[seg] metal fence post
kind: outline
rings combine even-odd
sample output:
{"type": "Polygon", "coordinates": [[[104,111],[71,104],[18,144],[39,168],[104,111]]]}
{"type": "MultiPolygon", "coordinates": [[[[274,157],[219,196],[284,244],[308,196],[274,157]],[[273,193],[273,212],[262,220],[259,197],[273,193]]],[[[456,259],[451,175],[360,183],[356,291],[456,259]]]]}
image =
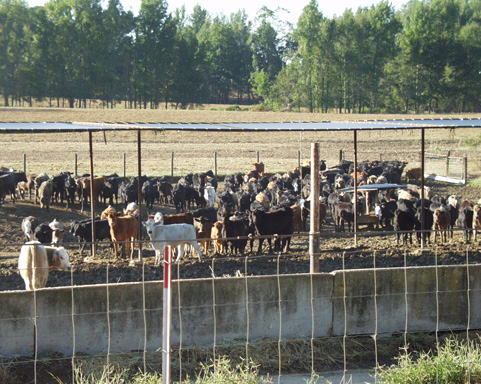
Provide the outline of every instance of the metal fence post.
{"type": "Polygon", "coordinates": [[[123,177],[126,178],[126,153],[123,153],[123,177]]]}
{"type": "Polygon", "coordinates": [[[27,160],[26,159],[26,154],[24,154],[24,172],[26,175],[26,166],[27,168],[26,164],[27,160]]]}
{"type": "Polygon", "coordinates": [[[75,153],[74,168],[75,172],[74,173],[76,178],[78,175],[78,155],[79,154],[75,153]]]}
{"type": "Polygon", "coordinates": [[[172,152],[171,155],[171,181],[173,184],[174,180],[174,152],[172,152]]]}
{"type": "Polygon", "coordinates": [[[320,194],[319,171],[319,142],[315,143],[311,143],[311,176],[310,208],[311,211],[310,216],[309,250],[310,260],[310,273],[319,273],[319,256],[320,234],[319,236],[320,228],[320,207],[319,198],[320,194]]]}

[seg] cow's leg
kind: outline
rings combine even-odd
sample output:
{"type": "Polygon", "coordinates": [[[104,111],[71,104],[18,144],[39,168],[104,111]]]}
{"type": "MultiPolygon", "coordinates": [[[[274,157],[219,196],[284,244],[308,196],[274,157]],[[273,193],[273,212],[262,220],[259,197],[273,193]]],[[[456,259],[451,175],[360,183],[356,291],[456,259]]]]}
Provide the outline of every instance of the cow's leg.
{"type": "Polygon", "coordinates": [[[177,263],[184,254],[184,246],[185,245],[181,244],[177,246],[178,254],[177,259],[176,257],[175,263],[177,263]]]}
{"type": "Polygon", "coordinates": [[[195,250],[198,256],[199,260],[202,260],[202,252],[200,247],[197,241],[193,241],[192,240],[191,245],[195,250]]]}

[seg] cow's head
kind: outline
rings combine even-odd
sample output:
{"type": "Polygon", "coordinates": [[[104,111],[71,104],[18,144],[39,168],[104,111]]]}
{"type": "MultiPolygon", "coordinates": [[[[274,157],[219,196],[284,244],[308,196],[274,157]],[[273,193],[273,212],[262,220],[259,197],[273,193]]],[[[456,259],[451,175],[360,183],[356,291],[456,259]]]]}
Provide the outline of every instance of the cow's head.
{"type": "Polygon", "coordinates": [[[53,269],[59,270],[63,270],[65,271],[70,269],[71,267],[69,260],[69,256],[66,250],[62,247],[55,249],[50,266],[53,269]]]}
{"type": "Polygon", "coordinates": [[[147,234],[148,234],[150,239],[152,240],[153,235],[155,227],[163,224],[158,222],[157,222],[153,219],[149,217],[150,218],[146,221],[141,223],[146,229],[147,234]]]}
{"type": "Polygon", "coordinates": [[[164,216],[161,212],[157,212],[154,216],[153,219],[155,222],[163,225],[164,223],[164,216]]]}

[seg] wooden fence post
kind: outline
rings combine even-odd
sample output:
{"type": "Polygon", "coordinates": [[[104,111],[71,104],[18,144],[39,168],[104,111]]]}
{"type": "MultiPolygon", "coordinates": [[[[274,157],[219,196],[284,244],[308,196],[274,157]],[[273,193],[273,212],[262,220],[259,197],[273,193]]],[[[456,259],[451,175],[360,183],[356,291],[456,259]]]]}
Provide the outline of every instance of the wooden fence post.
{"type": "Polygon", "coordinates": [[[217,180],[217,152],[214,152],[214,171],[215,177],[217,180]]]}

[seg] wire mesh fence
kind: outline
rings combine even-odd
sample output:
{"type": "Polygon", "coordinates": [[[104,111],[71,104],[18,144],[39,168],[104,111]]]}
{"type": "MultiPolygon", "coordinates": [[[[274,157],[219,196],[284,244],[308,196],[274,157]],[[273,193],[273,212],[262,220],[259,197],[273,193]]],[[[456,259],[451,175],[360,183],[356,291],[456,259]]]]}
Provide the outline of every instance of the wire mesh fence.
{"type": "MultiPolygon", "coordinates": [[[[173,275],[172,373],[175,380],[182,381],[198,372],[199,366],[226,355],[233,361],[251,360],[262,365],[262,374],[277,374],[279,379],[291,373],[321,373],[337,369],[347,374],[352,369],[363,368],[372,369],[373,382],[380,379],[376,377],[376,366],[389,363],[405,349],[431,348],[451,332],[468,335],[480,327],[479,292],[480,255],[477,249],[462,244],[456,258],[441,245],[422,249],[415,247],[379,250],[321,252],[320,265],[334,263],[324,274],[292,273],[292,258],[287,254],[271,254],[255,256],[209,257],[199,263],[212,274],[210,278],[196,278],[187,272],[191,263],[175,265],[173,275]],[[259,276],[258,265],[269,265],[270,269],[259,276]],[[226,273],[226,262],[230,263],[230,272],[226,273]]],[[[73,381],[72,371],[88,364],[96,367],[113,364],[139,368],[145,371],[161,370],[162,284],[149,274],[153,262],[148,256],[142,264],[123,268],[123,273],[135,269],[136,277],[129,282],[116,282],[113,264],[99,265],[102,273],[95,272],[97,279],[94,285],[81,285],[77,275],[81,268],[74,265],[69,273],[61,271],[50,277],[55,281],[60,274],[66,275],[59,287],[28,292],[0,292],[2,307],[0,323],[3,363],[12,372],[28,369],[30,376],[40,382],[45,379],[45,371],[58,372],[65,370],[64,382],[73,381]]],[[[365,233],[366,242],[386,233],[365,233]]],[[[67,249],[77,244],[65,244],[67,249]]],[[[389,234],[394,245],[394,234],[389,234]]],[[[162,266],[156,268],[161,274],[162,266]]]]}

